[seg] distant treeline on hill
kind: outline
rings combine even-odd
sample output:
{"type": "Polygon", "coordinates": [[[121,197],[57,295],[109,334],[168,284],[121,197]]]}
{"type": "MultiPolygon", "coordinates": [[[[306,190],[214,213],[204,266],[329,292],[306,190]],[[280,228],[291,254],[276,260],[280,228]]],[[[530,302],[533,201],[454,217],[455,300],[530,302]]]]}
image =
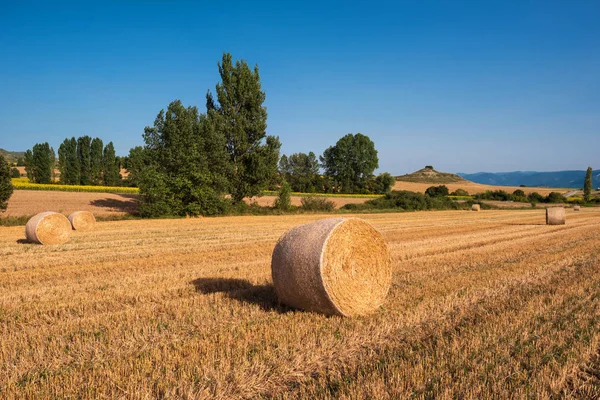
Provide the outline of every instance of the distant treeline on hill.
{"type": "MultiPolygon", "coordinates": [[[[570,171],[540,172],[523,172],[519,171],[515,172],[495,173],[482,172],[473,174],[457,173],[463,178],[476,183],[491,185],[512,186],[543,187],[568,188],[581,189],[586,175],[586,170],[572,170],[570,171]]],[[[596,187],[600,186],[600,173],[597,172],[593,178],[596,187]]]]}

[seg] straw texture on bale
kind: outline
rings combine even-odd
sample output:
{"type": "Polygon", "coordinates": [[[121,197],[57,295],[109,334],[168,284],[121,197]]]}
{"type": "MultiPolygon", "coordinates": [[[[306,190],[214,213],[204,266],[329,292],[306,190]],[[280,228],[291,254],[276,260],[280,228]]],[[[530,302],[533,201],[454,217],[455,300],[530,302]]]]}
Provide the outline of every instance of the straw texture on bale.
{"type": "Polygon", "coordinates": [[[391,258],[386,244],[381,234],[365,221],[354,218],[348,219],[335,218],[321,220],[292,228],[281,237],[275,247],[272,257],[272,276],[276,293],[281,303],[300,309],[331,315],[353,316],[366,314],[375,310],[382,304],[390,288],[392,275],[391,258]]]}
{"type": "Polygon", "coordinates": [[[28,241],[45,245],[62,244],[68,241],[72,229],[69,221],[64,215],[53,212],[44,212],[32,217],[28,222],[25,231],[28,241]]]}
{"type": "Polygon", "coordinates": [[[92,230],[96,222],[94,215],[90,212],[86,211],[78,211],[69,215],[68,219],[70,222],[74,230],[83,232],[92,230]]]}
{"type": "Polygon", "coordinates": [[[472,211],[480,211],[480,205],[478,204],[473,204],[472,207],[472,211]]]}
{"type": "Polygon", "coordinates": [[[580,206],[579,205],[575,205],[573,209],[575,210],[573,211],[580,211],[580,206]]]}
{"type": "Polygon", "coordinates": [[[565,212],[564,207],[550,207],[546,209],[546,225],[564,225],[566,222],[565,212]]]}

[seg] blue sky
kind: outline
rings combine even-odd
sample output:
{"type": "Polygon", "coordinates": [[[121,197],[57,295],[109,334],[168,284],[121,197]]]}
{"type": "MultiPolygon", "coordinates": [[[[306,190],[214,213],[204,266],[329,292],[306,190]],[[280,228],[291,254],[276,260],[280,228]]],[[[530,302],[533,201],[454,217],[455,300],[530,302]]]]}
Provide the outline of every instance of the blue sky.
{"type": "Polygon", "coordinates": [[[217,65],[224,51],[259,66],[268,110],[268,133],[281,137],[283,154],[313,151],[318,154],[348,132],[370,135],[379,151],[380,171],[402,174],[430,165],[449,172],[585,169],[589,165],[599,168],[600,132],[600,1],[416,1],[388,2],[204,2],[200,1],[4,2],[0,16],[0,147],[10,150],[25,150],[37,142],[47,141],[56,148],[65,137],[88,135],[114,142],[118,154],[126,155],[131,147],[142,144],[143,127],[152,124],[157,112],[175,99],[204,108],[206,92],[219,81],[217,65]]]}

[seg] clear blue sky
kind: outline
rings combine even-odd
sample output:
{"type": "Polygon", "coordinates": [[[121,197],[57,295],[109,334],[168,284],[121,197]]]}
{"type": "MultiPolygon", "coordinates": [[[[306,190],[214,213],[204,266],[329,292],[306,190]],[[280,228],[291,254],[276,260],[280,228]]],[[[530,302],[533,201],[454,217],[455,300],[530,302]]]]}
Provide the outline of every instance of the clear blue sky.
{"type": "Polygon", "coordinates": [[[141,145],[143,128],[152,124],[157,112],[175,98],[204,109],[206,90],[213,89],[219,78],[216,65],[224,51],[259,66],[268,110],[268,133],[281,137],[283,153],[315,151],[318,155],[345,134],[361,132],[373,138],[380,156],[380,170],[398,174],[410,172],[431,163],[439,170],[454,172],[584,169],[589,165],[600,167],[600,1],[523,1],[413,1],[379,3],[360,1],[235,2],[171,1],[85,1],[3,2],[0,15],[0,147],[10,150],[25,150],[37,142],[47,141],[56,148],[65,137],[88,135],[114,142],[119,155],[126,155],[132,146],[141,145]]]}

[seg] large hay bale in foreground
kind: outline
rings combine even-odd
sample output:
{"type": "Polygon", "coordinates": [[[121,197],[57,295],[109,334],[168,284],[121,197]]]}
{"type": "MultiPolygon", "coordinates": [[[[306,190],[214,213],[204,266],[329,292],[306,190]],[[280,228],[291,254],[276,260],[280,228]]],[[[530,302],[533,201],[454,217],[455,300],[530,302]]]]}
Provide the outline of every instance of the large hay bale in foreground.
{"type": "Polygon", "coordinates": [[[378,308],[383,302],[390,288],[392,273],[390,254],[382,235],[369,224],[359,219],[334,218],[321,220],[292,228],[280,238],[274,249],[272,257],[272,277],[276,292],[281,303],[297,308],[329,315],[353,316],[366,314],[378,308]]]}
{"type": "Polygon", "coordinates": [[[43,212],[31,218],[26,225],[25,233],[28,241],[45,245],[62,244],[68,241],[72,229],[71,224],[67,218],[63,215],[55,212],[43,212]]]}
{"type": "Polygon", "coordinates": [[[473,204],[472,207],[472,211],[478,211],[476,212],[480,211],[480,205],[478,204],[473,204]]]}
{"type": "Polygon", "coordinates": [[[564,225],[566,222],[565,212],[564,207],[550,207],[546,209],[546,225],[564,225]]]}
{"type": "Polygon", "coordinates": [[[90,212],[86,211],[78,211],[69,215],[68,219],[71,224],[73,229],[79,231],[83,232],[92,230],[96,222],[94,215],[90,212]]]}
{"type": "Polygon", "coordinates": [[[576,205],[573,207],[574,211],[580,211],[580,206],[578,205],[576,205]]]}

